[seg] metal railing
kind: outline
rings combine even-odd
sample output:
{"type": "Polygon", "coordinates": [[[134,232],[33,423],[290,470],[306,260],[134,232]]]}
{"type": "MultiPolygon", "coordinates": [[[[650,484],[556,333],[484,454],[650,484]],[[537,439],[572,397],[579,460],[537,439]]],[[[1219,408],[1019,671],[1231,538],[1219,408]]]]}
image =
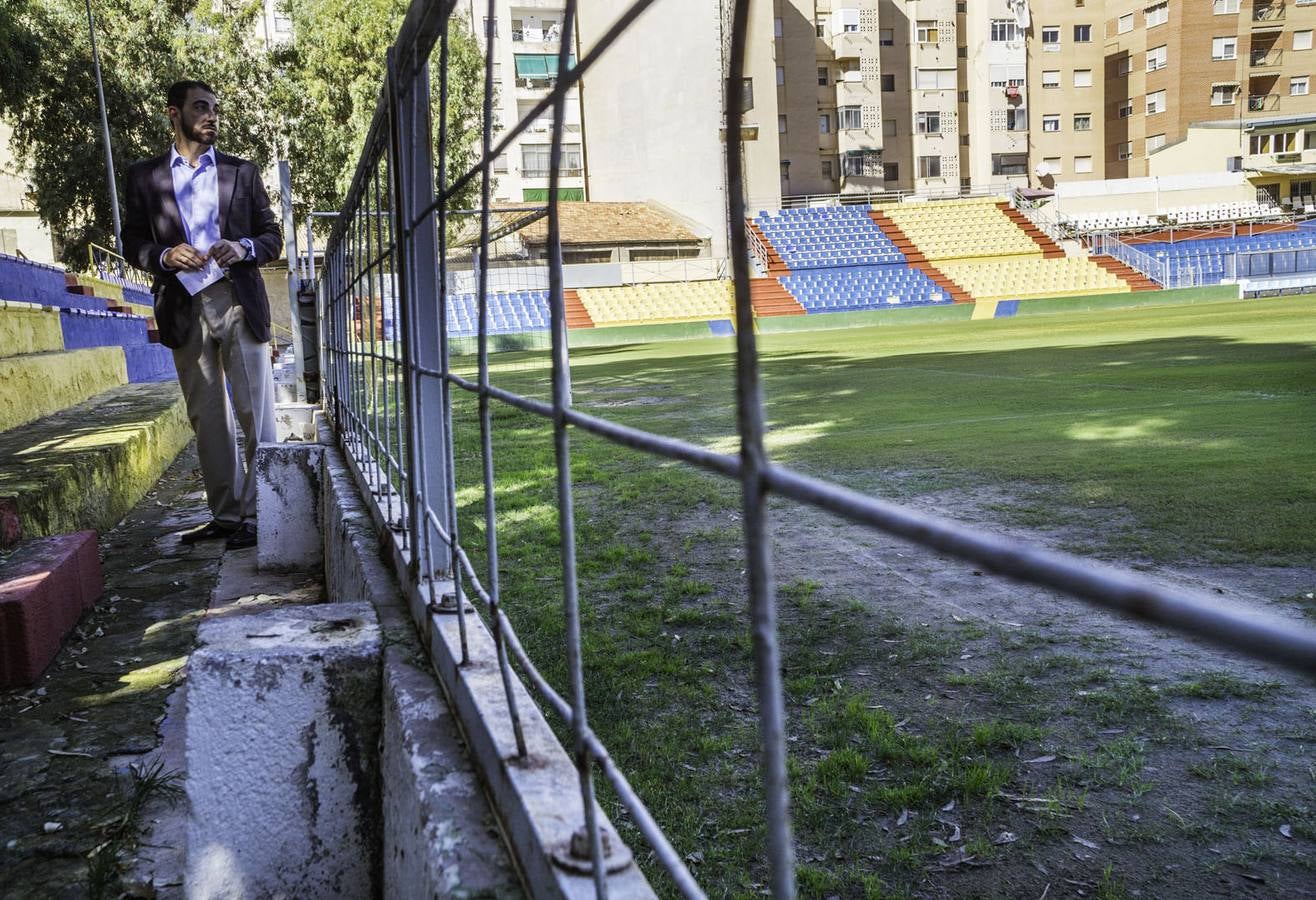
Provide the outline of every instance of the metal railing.
{"type": "MultiPolygon", "coordinates": [[[[685,864],[589,725],[582,669],[570,437],[573,430],[739,482],[759,728],[770,890],[775,898],[793,897],[795,890],[782,685],[768,499],[783,497],[1020,581],[1063,591],[1100,607],[1166,626],[1302,671],[1316,672],[1316,630],[1225,609],[1209,599],[1077,557],[1044,550],[852,491],[775,464],[765,452],[763,395],[749,287],[750,274],[741,142],[725,143],[728,217],[736,316],[735,395],[740,451],[730,455],[575,410],[565,312],[558,191],[567,93],[655,0],[634,0],[573,68],[566,64],[578,2],[566,0],[557,88],[494,142],[493,51],[486,58],[482,141],[477,164],[460,174],[447,171],[448,35],[454,4],[414,0],[388,59],[388,73],[353,181],[326,248],[321,274],[326,404],[346,454],[365,482],[410,598],[426,598],[412,610],[449,697],[469,696],[471,679],[495,664],[505,700],[500,728],[518,760],[528,758],[514,666],[568,727],[581,804],[580,841],[598,897],[606,896],[610,879],[594,795],[594,775],[603,774],[681,896],[704,896],[685,864]],[[515,139],[550,107],[555,121],[548,207],[549,288],[551,313],[551,402],[518,395],[491,384],[488,266],[478,267],[478,373],[474,380],[455,374],[449,366],[447,225],[457,197],[472,184],[480,188],[480,259],[489,258],[492,165],[515,139]],[[497,402],[552,422],[568,678],[565,692],[554,689],[526,653],[501,603],[492,408],[497,402]],[[478,398],[486,570],[477,572],[458,527],[452,405],[454,390],[478,398]],[[493,658],[473,658],[464,603],[468,593],[488,620],[493,658]],[[460,658],[439,656],[435,634],[456,613],[460,658]],[[438,108],[431,109],[429,60],[438,45],[438,108]],[[430,129],[439,122],[437,161],[430,129]],[[391,320],[399,326],[390,336],[380,323],[391,320]]],[[[740,134],[749,0],[727,0],[733,6],[724,84],[725,134],[740,134]]],[[[503,755],[485,763],[488,780],[515,767],[515,759],[503,755]]],[[[509,828],[512,843],[531,838],[509,828]]]]}
{"type": "Polygon", "coordinates": [[[126,259],[111,249],[92,243],[88,247],[89,272],[102,280],[128,287],[149,290],[151,283],[150,277],[143,271],[128,263],[126,259]]]}

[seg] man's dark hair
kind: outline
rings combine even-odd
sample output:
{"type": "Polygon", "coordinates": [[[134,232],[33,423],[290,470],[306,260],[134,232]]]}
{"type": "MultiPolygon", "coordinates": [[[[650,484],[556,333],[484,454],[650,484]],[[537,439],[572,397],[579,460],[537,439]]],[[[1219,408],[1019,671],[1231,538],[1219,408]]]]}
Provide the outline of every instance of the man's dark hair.
{"type": "Polygon", "coordinates": [[[185,103],[189,92],[194,89],[201,89],[213,95],[215,91],[206,83],[198,80],[184,80],[173,83],[169,88],[167,94],[167,105],[181,109],[185,103]]]}

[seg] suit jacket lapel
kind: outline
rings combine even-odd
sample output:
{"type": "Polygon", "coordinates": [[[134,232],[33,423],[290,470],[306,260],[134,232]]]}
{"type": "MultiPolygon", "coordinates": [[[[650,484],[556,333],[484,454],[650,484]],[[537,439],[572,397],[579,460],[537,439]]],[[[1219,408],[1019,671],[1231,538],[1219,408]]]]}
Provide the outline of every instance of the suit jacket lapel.
{"type": "Polygon", "coordinates": [[[156,236],[159,241],[170,246],[185,241],[185,232],[174,191],[173,179],[169,164],[170,156],[166,153],[152,171],[154,194],[160,198],[161,212],[164,226],[170,229],[170,233],[162,233],[156,236]]]}
{"type": "Polygon", "coordinates": [[[218,215],[220,235],[224,236],[227,232],[228,211],[234,195],[236,183],[237,167],[229,156],[216,153],[216,159],[218,171],[218,215]]]}

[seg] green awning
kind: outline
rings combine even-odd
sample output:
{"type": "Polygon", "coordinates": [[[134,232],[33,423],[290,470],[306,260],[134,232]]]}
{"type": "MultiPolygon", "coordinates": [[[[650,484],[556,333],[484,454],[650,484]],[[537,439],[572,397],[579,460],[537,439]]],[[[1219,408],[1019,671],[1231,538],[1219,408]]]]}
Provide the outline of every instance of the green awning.
{"type": "MultiPolygon", "coordinates": [[[[514,58],[517,77],[544,78],[551,76],[556,76],[558,69],[558,54],[516,54],[514,58]]],[[[568,68],[574,68],[576,61],[574,55],[570,55],[568,63],[568,68]]]]}

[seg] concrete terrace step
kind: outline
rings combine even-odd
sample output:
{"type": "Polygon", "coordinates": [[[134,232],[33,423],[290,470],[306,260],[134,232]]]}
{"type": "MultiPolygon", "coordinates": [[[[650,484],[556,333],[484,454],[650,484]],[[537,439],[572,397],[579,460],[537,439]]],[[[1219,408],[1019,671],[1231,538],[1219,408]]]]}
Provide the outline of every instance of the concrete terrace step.
{"type": "Polygon", "coordinates": [[[37,353],[59,352],[64,349],[59,312],[52,308],[29,303],[0,301],[0,357],[11,357],[37,353]]]}
{"type": "Polygon", "coordinates": [[[24,537],[44,536],[89,528],[107,530],[142,498],[192,436],[180,392],[175,383],[122,385],[17,429],[0,433],[0,516],[17,521],[24,537]]]}
{"type": "Polygon", "coordinates": [[[49,415],[127,382],[128,376],[123,349],[116,347],[104,347],[69,351],[36,353],[22,356],[0,357],[0,431],[6,431],[49,415]]]}
{"type": "Polygon", "coordinates": [[[35,683],[57,654],[65,636],[103,593],[103,582],[96,532],[90,530],[27,541],[0,564],[0,688],[35,683]]]}
{"type": "Polygon", "coordinates": [[[149,343],[150,321],[140,316],[116,312],[103,312],[75,309],[60,310],[60,317],[65,349],[71,350],[91,347],[143,345],[149,343]]]}

